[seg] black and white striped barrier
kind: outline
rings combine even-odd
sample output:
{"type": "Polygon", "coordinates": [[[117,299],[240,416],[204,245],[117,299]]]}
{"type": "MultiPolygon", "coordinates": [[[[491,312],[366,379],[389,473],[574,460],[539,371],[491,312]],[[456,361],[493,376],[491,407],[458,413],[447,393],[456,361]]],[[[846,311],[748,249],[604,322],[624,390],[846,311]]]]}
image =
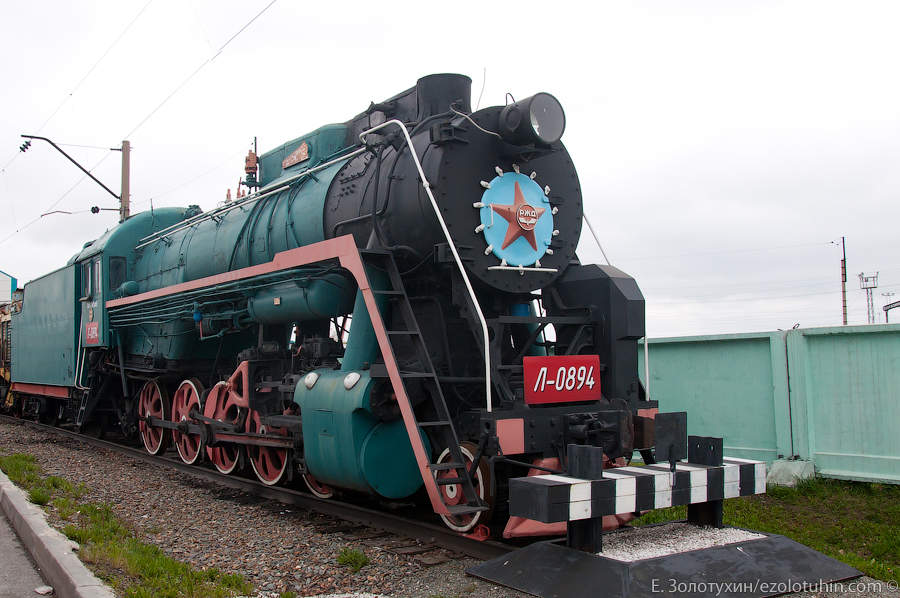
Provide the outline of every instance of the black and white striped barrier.
{"type": "Polygon", "coordinates": [[[510,479],[510,514],[547,523],[578,520],[698,503],[763,493],[766,489],[766,466],[764,462],[726,457],[720,467],[688,463],[677,463],[675,473],[670,472],[669,465],[663,464],[614,468],[602,471],[602,479],[587,480],[561,475],[541,475],[510,479]]]}
{"type": "Polygon", "coordinates": [[[765,462],[722,457],[723,443],[721,438],[691,436],[686,441],[677,438],[659,453],[668,454],[671,463],[602,469],[603,451],[598,447],[572,444],[567,447],[568,475],[540,475],[509,479],[509,506],[511,515],[548,523],[567,522],[567,542],[570,547],[591,552],[602,551],[603,516],[635,513],[678,505],[688,505],[688,522],[699,525],[722,527],[723,499],[765,493],[766,487],[765,462]],[[679,462],[676,456],[686,454],[689,462],[679,462]]]}

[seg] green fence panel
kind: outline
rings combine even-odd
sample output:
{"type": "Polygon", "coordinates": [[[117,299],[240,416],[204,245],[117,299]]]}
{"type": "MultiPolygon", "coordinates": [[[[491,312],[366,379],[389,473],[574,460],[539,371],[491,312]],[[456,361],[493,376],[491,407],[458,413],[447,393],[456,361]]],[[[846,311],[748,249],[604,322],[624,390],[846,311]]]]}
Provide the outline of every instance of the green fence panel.
{"type": "Polygon", "coordinates": [[[801,456],[813,460],[819,473],[828,477],[900,483],[900,329],[900,325],[876,325],[799,330],[791,331],[788,337],[791,389],[791,412],[793,416],[793,434],[801,456]]]}
{"type": "MultiPolygon", "coordinates": [[[[819,473],[827,477],[900,483],[900,324],[788,330],[779,332],[649,339],[651,398],[659,401],[660,411],[688,411],[688,433],[724,437],[725,452],[732,456],[770,460],[793,457],[813,460],[819,473]]],[[[639,348],[641,374],[643,379],[643,346],[639,348]]]]}
{"type": "MultiPolygon", "coordinates": [[[[789,425],[774,427],[775,420],[785,417],[786,397],[786,373],[784,365],[784,343],[780,333],[724,335],[650,339],[650,398],[659,401],[660,411],[688,411],[688,433],[694,435],[723,436],[726,453],[731,456],[772,461],[780,455],[791,454],[789,425]],[[783,397],[781,403],[776,404],[775,396],[783,397]]],[[[639,350],[640,372],[643,377],[643,349],[639,350]]]]}

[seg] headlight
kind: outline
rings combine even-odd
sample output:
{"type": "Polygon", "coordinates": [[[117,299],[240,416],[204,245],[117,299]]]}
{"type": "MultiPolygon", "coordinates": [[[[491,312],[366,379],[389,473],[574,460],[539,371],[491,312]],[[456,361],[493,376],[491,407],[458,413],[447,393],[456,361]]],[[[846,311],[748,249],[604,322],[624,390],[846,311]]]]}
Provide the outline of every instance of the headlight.
{"type": "Polygon", "coordinates": [[[500,132],[504,139],[517,145],[534,144],[549,145],[559,141],[565,129],[565,116],[561,105],[555,97],[547,93],[541,92],[530,97],[506,106],[500,114],[500,132]]]}

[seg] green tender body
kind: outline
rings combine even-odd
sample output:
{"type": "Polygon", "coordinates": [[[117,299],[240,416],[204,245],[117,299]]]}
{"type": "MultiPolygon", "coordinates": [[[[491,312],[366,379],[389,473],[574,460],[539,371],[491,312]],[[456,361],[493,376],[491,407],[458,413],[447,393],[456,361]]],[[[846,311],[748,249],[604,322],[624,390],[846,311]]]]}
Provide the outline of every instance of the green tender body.
{"type": "Polygon", "coordinates": [[[77,302],[76,289],[80,284],[79,270],[73,265],[69,265],[26,284],[22,311],[11,315],[12,343],[12,382],[65,386],[74,386],[76,363],[81,305],[77,302]]]}
{"type": "MultiPolygon", "coordinates": [[[[372,415],[369,400],[373,382],[367,372],[359,372],[360,380],[349,390],[343,386],[347,371],[321,369],[314,372],[320,376],[311,390],[302,382],[295,389],[295,400],[301,408],[306,463],[311,473],[321,482],[338,487],[378,494],[387,498],[403,498],[411,495],[421,487],[422,479],[402,419],[382,423],[372,415]]],[[[423,437],[428,451],[427,438],[423,437]]]]}

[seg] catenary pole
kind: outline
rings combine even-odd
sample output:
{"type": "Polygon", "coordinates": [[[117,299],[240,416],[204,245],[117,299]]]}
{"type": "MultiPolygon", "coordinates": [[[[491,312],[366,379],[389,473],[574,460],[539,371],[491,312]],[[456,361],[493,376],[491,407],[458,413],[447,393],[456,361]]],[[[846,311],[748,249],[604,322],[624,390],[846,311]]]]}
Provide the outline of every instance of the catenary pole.
{"type": "Polygon", "coordinates": [[[121,181],[120,206],[120,222],[124,222],[130,215],[130,142],[123,139],[121,148],[122,156],[121,181]]]}

